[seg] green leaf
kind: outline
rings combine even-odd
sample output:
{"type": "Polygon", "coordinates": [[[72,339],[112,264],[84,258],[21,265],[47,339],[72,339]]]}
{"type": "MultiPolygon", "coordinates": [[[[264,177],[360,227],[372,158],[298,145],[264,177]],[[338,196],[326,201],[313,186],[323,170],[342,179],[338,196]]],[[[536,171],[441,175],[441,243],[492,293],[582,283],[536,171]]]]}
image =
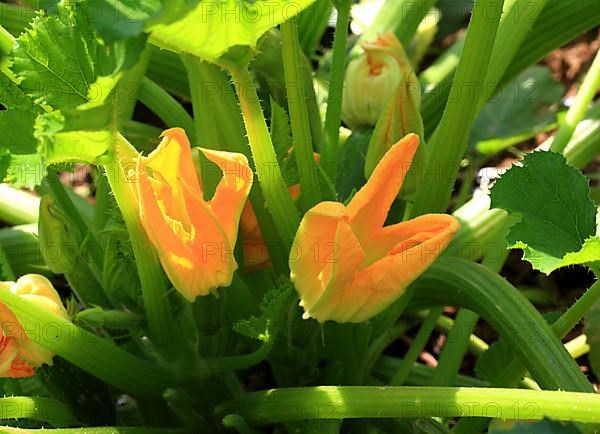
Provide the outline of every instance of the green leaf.
{"type": "Polygon", "coordinates": [[[564,86],[553,79],[551,72],[547,67],[534,66],[521,73],[515,80],[504,87],[499,95],[495,96],[483,109],[477,119],[472,129],[470,140],[470,146],[476,146],[479,152],[486,154],[495,153],[520,141],[525,140],[546,129],[556,121],[556,115],[553,105],[559,104],[564,93],[564,86]]]}
{"type": "Polygon", "coordinates": [[[28,139],[29,152],[36,147],[40,155],[37,162],[40,167],[54,163],[77,161],[93,163],[110,148],[116,129],[120,107],[131,104],[131,92],[127,92],[122,81],[127,69],[135,65],[145,45],[145,36],[130,39],[113,44],[107,44],[93,31],[90,9],[81,4],[66,5],[60,4],[56,15],[49,16],[39,14],[28,29],[18,39],[18,44],[12,54],[13,70],[19,81],[19,89],[44,107],[45,111],[32,121],[31,115],[23,118],[29,128],[28,134],[21,134],[28,139]]]}
{"type": "Polygon", "coordinates": [[[520,221],[511,227],[507,240],[514,247],[524,250],[524,258],[531,263],[533,267],[547,274],[560,267],[568,264],[586,260],[595,250],[597,245],[595,241],[590,241],[584,252],[564,257],[570,253],[580,252],[586,240],[596,234],[596,209],[589,197],[589,181],[578,171],[567,164],[563,156],[550,152],[534,152],[524,157],[521,167],[514,166],[496,182],[491,193],[492,207],[505,209],[520,221]]]}
{"type": "Polygon", "coordinates": [[[6,75],[0,73],[0,105],[5,109],[0,112],[0,153],[0,180],[10,181],[15,187],[32,186],[36,184],[34,178],[41,178],[38,168],[39,158],[35,155],[37,144],[33,135],[35,118],[41,109],[35,106],[32,100],[6,75]]]}
{"type": "Polygon", "coordinates": [[[587,313],[584,320],[584,331],[587,338],[587,342],[590,347],[590,351],[589,356],[591,367],[596,376],[600,376],[600,302],[597,302],[587,313]]]}
{"type": "Polygon", "coordinates": [[[298,14],[312,4],[316,0],[205,0],[200,2],[183,18],[168,24],[157,24],[149,28],[150,32],[150,41],[160,47],[174,52],[191,54],[206,60],[216,62],[233,46],[255,47],[259,38],[271,28],[298,14]]]}
{"type": "Polygon", "coordinates": [[[547,419],[533,423],[522,422],[516,423],[511,429],[498,429],[492,428],[490,433],[497,434],[581,434],[581,431],[577,429],[575,425],[571,423],[566,423],[554,421],[547,419]]]}
{"type": "Polygon", "coordinates": [[[291,299],[294,293],[293,288],[289,285],[275,288],[267,292],[264,296],[260,306],[261,316],[254,316],[246,320],[240,320],[234,324],[234,330],[239,333],[249,338],[258,340],[263,342],[267,342],[275,336],[277,330],[281,327],[291,299]]]}

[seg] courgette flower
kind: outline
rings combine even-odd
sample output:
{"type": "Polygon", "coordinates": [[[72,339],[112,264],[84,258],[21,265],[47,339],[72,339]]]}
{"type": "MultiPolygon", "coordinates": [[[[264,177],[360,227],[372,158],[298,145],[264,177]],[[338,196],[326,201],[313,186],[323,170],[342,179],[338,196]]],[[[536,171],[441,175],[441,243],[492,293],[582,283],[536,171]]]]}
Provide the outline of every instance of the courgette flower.
{"type": "Polygon", "coordinates": [[[365,321],[380,313],[403,294],[407,286],[426,270],[446,247],[461,226],[454,217],[443,214],[429,214],[404,222],[384,227],[389,210],[402,185],[419,144],[418,135],[409,134],[392,147],[378,164],[369,180],[356,194],[347,206],[337,202],[322,202],[307,212],[301,221],[289,259],[292,280],[300,297],[300,304],[304,309],[304,318],[314,318],[320,322],[328,320],[357,323],[365,321]]]}
{"type": "Polygon", "coordinates": [[[346,72],[342,103],[342,119],[352,130],[362,126],[374,126],[401,82],[403,82],[408,90],[407,98],[414,98],[418,107],[421,99],[419,81],[401,43],[393,33],[385,33],[378,36],[376,40],[361,43],[364,52],[349,62],[346,72]]]}
{"type": "Polygon", "coordinates": [[[204,198],[202,184],[202,166],[196,171],[190,144],[183,130],[179,128],[164,131],[160,145],[147,157],[140,157],[137,162],[139,175],[138,192],[140,216],[147,235],[156,249],[162,265],[173,286],[189,301],[193,302],[197,296],[207,295],[212,290],[230,285],[237,266],[233,251],[237,238],[240,215],[252,185],[253,174],[244,155],[236,153],[197,148],[204,156],[218,167],[223,175],[212,198],[208,200],[204,198]]]}
{"type": "MultiPolygon", "coordinates": [[[[0,377],[21,378],[33,375],[34,369],[44,364],[51,364],[54,354],[29,338],[24,329],[11,310],[4,304],[0,302],[0,377]]],[[[9,291],[65,319],[69,319],[68,314],[62,303],[60,297],[50,282],[42,275],[30,274],[21,277],[15,282],[0,282],[0,291],[9,291]]]]}

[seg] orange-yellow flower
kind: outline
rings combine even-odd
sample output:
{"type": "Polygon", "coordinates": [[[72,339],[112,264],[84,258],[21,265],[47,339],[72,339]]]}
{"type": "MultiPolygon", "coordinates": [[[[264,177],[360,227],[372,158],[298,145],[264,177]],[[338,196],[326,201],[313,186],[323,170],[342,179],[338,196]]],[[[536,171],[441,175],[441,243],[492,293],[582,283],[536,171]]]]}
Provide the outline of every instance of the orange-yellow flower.
{"type": "Polygon", "coordinates": [[[252,185],[253,175],[246,158],[242,154],[196,148],[222,171],[223,175],[211,200],[204,199],[202,185],[202,168],[196,170],[189,141],[181,128],[164,131],[160,145],[147,157],[140,157],[137,162],[139,175],[138,192],[141,221],[150,240],[156,249],[163,267],[173,286],[190,302],[198,296],[208,295],[212,289],[230,285],[237,266],[233,252],[237,237],[240,215],[252,185]]]}
{"type": "MultiPolygon", "coordinates": [[[[10,309],[0,302],[0,377],[22,378],[33,375],[35,368],[44,364],[51,364],[54,354],[28,338],[22,326],[10,309]]],[[[0,282],[0,291],[9,291],[65,319],[70,319],[65,309],[58,294],[50,282],[44,276],[31,274],[20,277],[16,282],[0,282]]]]}
{"type": "Polygon", "coordinates": [[[439,255],[447,246],[460,226],[459,222],[451,216],[443,214],[426,215],[404,222],[384,227],[388,212],[401,187],[419,143],[418,135],[409,134],[390,149],[380,162],[364,187],[358,192],[347,206],[336,202],[322,202],[308,211],[301,222],[289,260],[292,280],[300,296],[305,318],[314,318],[320,322],[331,320],[339,322],[360,322],[368,320],[382,311],[404,293],[406,287],[420,275],[439,255]]]}

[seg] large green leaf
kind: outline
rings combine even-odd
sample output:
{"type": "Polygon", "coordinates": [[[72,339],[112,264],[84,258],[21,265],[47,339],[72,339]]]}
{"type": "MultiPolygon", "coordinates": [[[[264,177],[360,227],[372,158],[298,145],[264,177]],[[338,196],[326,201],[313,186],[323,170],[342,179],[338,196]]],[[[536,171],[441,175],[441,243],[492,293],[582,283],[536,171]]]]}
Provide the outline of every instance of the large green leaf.
{"type": "MultiPolygon", "coordinates": [[[[110,44],[103,41],[93,29],[88,9],[81,4],[59,6],[55,15],[49,16],[40,14],[17,40],[17,45],[12,54],[13,70],[18,80],[20,89],[45,108],[44,112],[22,118],[22,122],[28,121],[28,134],[20,134],[29,145],[28,153],[39,151],[38,166],[42,160],[45,165],[68,161],[80,161],[92,163],[109,149],[115,132],[118,112],[123,105],[132,104],[130,86],[125,87],[122,79],[129,68],[135,65],[145,44],[145,36],[110,44]]],[[[12,154],[16,154],[16,149],[11,149],[12,154]]]]}
{"type": "Polygon", "coordinates": [[[598,248],[598,240],[585,241],[596,234],[596,209],[589,197],[589,181],[578,171],[567,164],[563,156],[550,152],[533,152],[524,158],[521,166],[514,166],[496,182],[491,194],[493,208],[502,208],[521,220],[511,227],[507,240],[514,247],[524,250],[524,256],[536,269],[548,273],[562,266],[591,261],[598,248]]]}
{"type": "Polygon", "coordinates": [[[254,48],[258,40],[266,31],[275,26],[298,14],[312,4],[316,0],[203,0],[183,18],[168,24],[157,24],[149,28],[151,42],[162,48],[178,53],[184,53],[191,54],[206,60],[215,62],[231,48],[235,46],[245,46],[254,48]]]}
{"type": "Polygon", "coordinates": [[[555,122],[556,116],[553,106],[559,103],[564,92],[564,86],[554,80],[549,69],[541,66],[534,66],[521,73],[515,80],[506,86],[484,107],[473,126],[470,139],[470,146],[476,146],[481,153],[495,153],[513,144],[526,139],[547,128],[555,122]]]}

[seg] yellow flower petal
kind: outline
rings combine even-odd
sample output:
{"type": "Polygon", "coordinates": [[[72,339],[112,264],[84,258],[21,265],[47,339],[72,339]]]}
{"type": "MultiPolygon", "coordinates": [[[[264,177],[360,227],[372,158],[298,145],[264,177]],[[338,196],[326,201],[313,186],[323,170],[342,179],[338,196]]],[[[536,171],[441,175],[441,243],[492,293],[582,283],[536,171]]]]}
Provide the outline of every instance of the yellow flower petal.
{"type": "Polygon", "coordinates": [[[196,170],[189,142],[182,129],[172,129],[164,132],[161,144],[147,157],[138,158],[138,193],[140,217],[148,237],[156,249],[163,267],[173,286],[190,302],[198,296],[208,295],[215,288],[230,285],[237,266],[233,253],[241,213],[252,185],[252,172],[245,157],[239,154],[197,148],[222,170],[223,176],[212,199],[208,202],[203,196],[201,183],[202,169],[196,170]]]}
{"type": "Polygon", "coordinates": [[[290,259],[291,278],[300,297],[300,304],[304,309],[306,318],[312,317],[321,322],[328,320],[340,322],[363,322],[380,313],[404,293],[406,287],[428,268],[447,246],[460,227],[459,221],[448,215],[428,215],[387,227],[383,227],[391,205],[399,192],[419,143],[418,136],[410,134],[391,148],[381,161],[364,187],[356,194],[347,207],[337,202],[324,202],[317,205],[306,213],[299,227],[290,259]]]}

